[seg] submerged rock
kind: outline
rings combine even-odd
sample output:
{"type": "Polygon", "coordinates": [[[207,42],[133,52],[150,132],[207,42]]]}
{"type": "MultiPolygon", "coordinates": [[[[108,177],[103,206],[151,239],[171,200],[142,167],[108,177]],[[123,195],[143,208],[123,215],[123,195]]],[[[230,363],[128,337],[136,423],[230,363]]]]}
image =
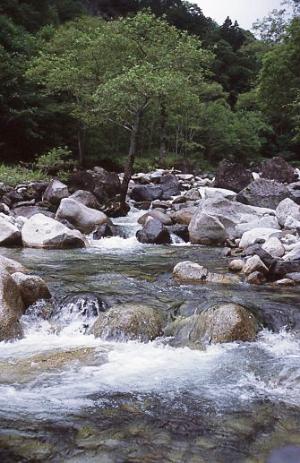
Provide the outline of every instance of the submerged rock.
{"type": "Polygon", "coordinates": [[[231,284],[239,283],[240,280],[237,276],[225,274],[220,274],[209,272],[208,269],[196,263],[188,261],[178,263],[174,268],[173,273],[174,279],[180,283],[191,284],[198,284],[210,282],[212,283],[231,284]]]}
{"type": "Polygon", "coordinates": [[[0,268],[4,268],[3,269],[10,274],[17,273],[15,272],[27,273],[28,271],[23,265],[16,261],[5,257],[4,256],[0,256],[0,268]]]}
{"type": "Polygon", "coordinates": [[[84,238],[78,230],[71,230],[67,227],[59,222],[49,217],[47,217],[42,214],[36,214],[25,223],[22,229],[22,235],[23,245],[27,247],[38,248],[57,249],[78,248],[85,247],[84,238]]]}
{"type": "Polygon", "coordinates": [[[123,304],[125,305],[111,308],[105,313],[100,315],[92,327],[90,331],[96,337],[100,337],[106,340],[111,340],[123,342],[130,340],[137,340],[143,342],[147,342],[153,340],[162,334],[162,328],[163,322],[161,314],[156,310],[145,305],[131,304],[123,304]]]}
{"type": "Polygon", "coordinates": [[[206,346],[212,343],[224,343],[238,341],[253,341],[259,329],[259,325],[253,314],[248,310],[242,306],[232,303],[224,303],[209,308],[198,315],[193,315],[184,319],[176,320],[165,328],[164,335],[171,338],[170,342],[173,346],[182,347],[187,346],[194,349],[205,349],[206,346]]]}

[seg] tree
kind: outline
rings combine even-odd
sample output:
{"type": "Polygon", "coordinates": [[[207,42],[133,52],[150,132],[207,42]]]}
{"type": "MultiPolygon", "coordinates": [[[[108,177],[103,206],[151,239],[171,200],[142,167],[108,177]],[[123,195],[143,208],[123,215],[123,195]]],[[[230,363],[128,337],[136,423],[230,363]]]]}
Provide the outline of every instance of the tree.
{"type": "MultiPolygon", "coordinates": [[[[288,27],[283,42],[272,48],[265,56],[263,60],[263,67],[260,75],[259,84],[259,90],[258,94],[263,110],[273,124],[278,137],[278,143],[279,149],[286,150],[292,147],[291,141],[294,136],[295,128],[294,110],[293,106],[297,99],[299,94],[300,82],[300,20],[295,18],[288,27]]],[[[298,149],[295,145],[294,149],[298,149]]]]}

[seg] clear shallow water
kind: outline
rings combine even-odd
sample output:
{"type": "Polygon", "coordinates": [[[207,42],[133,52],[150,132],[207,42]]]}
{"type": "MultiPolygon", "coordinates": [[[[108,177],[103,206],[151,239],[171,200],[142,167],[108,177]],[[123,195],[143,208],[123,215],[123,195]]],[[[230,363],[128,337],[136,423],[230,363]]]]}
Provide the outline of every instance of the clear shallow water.
{"type": "Polygon", "coordinates": [[[136,229],[136,217],[123,220],[121,226],[125,229],[124,238],[109,238],[93,244],[89,249],[72,251],[6,250],[2,253],[18,260],[45,277],[56,298],[73,292],[92,291],[102,296],[108,305],[126,302],[143,302],[164,310],[167,317],[180,313],[186,315],[202,310],[214,302],[232,300],[248,306],[265,322],[265,328],[255,343],[236,343],[212,346],[205,352],[171,348],[158,341],[149,344],[129,343],[108,343],[83,334],[81,320],[62,312],[55,326],[30,315],[24,317],[25,338],[18,342],[0,345],[0,462],[42,461],[103,462],[265,462],[273,450],[286,445],[300,446],[300,307],[298,289],[251,288],[245,285],[228,286],[178,286],[171,278],[172,267],[181,260],[195,260],[216,271],[225,271],[227,261],[221,258],[221,250],[189,246],[142,246],[131,236],[136,229]]]}

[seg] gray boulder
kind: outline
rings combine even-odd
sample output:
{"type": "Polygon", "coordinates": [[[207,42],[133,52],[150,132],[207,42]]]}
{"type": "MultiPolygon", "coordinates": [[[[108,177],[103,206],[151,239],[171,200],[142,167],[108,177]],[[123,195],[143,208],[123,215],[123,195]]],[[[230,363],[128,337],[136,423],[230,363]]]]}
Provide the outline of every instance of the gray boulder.
{"type": "Polygon", "coordinates": [[[25,308],[20,292],[16,284],[11,275],[2,268],[0,268],[0,341],[8,341],[13,340],[22,336],[22,329],[19,320],[23,313],[25,308]]]}
{"type": "Polygon", "coordinates": [[[17,286],[20,292],[25,308],[29,307],[31,305],[37,301],[41,299],[51,299],[51,294],[44,280],[38,276],[32,275],[27,275],[20,272],[16,272],[11,275],[17,286]]]}
{"type": "Polygon", "coordinates": [[[279,223],[282,227],[289,228],[293,228],[295,227],[290,227],[290,224],[295,223],[295,225],[298,221],[300,227],[300,206],[295,202],[289,198],[285,199],[279,203],[276,209],[276,216],[279,223]]]}
{"type": "Polygon", "coordinates": [[[282,236],[282,231],[277,229],[267,228],[255,228],[253,229],[248,231],[243,234],[241,239],[239,245],[240,248],[244,249],[255,244],[256,243],[263,243],[273,237],[277,237],[278,238],[282,236]]]}
{"type": "Polygon", "coordinates": [[[282,157],[278,156],[268,160],[263,163],[261,167],[261,174],[262,178],[270,179],[271,180],[275,180],[281,183],[291,183],[295,181],[296,177],[295,173],[295,169],[286,162],[282,157]]]}
{"type": "Polygon", "coordinates": [[[232,303],[224,303],[212,307],[204,311],[198,315],[193,315],[184,319],[177,320],[166,327],[164,331],[164,335],[171,338],[170,342],[173,346],[180,347],[187,346],[194,349],[205,349],[206,346],[212,343],[224,343],[238,341],[254,341],[259,328],[259,324],[251,312],[242,306],[232,303]]]}
{"type": "Polygon", "coordinates": [[[282,184],[272,180],[262,179],[258,179],[253,181],[250,185],[240,192],[237,196],[237,201],[242,202],[240,203],[266,208],[275,209],[281,201],[290,196],[290,192],[286,186],[282,184]]]}
{"type": "Polygon", "coordinates": [[[20,245],[21,243],[21,234],[19,230],[14,224],[10,222],[8,218],[6,219],[1,216],[0,217],[0,246],[7,246],[20,245]]]}
{"type": "Polygon", "coordinates": [[[56,214],[56,219],[62,219],[66,220],[70,223],[77,229],[83,233],[88,234],[94,231],[99,226],[104,224],[108,222],[107,216],[102,212],[88,207],[78,202],[72,198],[68,198],[62,200],[56,214]]]}
{"type": "Polygon", "coordinates": [[[118,175],[115,173],[109,172],[104,169],[99,167],[95,167],[94,170],[83,171],[79,171],[73,174],[69,181],[69,187],[71,192],[75,192],[78,190],[86,190],[92,192],[96,197],[98,201],[102,204],[111,199],[115,199],[116,195],[120,194],[121,190],[121,184],[118,175]]]}
{"type": "Polygon", "coordinates": [[[234,239],[240,237],[244,231],[241,227],[241,223],[247,230],[248,224],[252,227],[263,220],[267,220],[267,217],[274,216],[274,212],[268,209],[254,207],[242,204],[241,203],[217,197],[203,200],[200,203],[196,213],[193,216],[189,226],[190,239],[193,244],[211,244],[218,245],[223,244],[226,239],[234,239]]]}
{"type": "Polygon", "coordinates": [[[55,206],[58,206],[60,202],[63,198],[67,198],[69,195],[68,187],[64,184],[58,180],[54,179],[49,183],[49,184],[43,195],[43,201],[46,201],[55,206]]]}
{"type": "Polygon", "coordinates": [[[176,196],[180,194],[180,185],[178,180],[176,176],[172,174],[166,174],[168,175],[163,175],[160,180],[160,184],[159,185],[162,190],[162,194],[161,199],[165,200],[169,199],[173,196],[176,196]]]}
{"type": "Polygon", "coordinates": [[[160,186],[152,185],[140,185],[133,188],[130,195],[132,199],[138,202],[150,201],[148,202],[150,202],[156,199],[160,199],[162,196],[162,190],[160,186]]]}
{"type": "Polygon", "coordinates": [[[27,247],[37,248],[60,249],[85,247],[85,243],[84,238],[78,230],[71,230],[67,227],[59,222],[49,217],[47,217],[41,214],[36,214],[25,223],[22,229],[22,237],[23,245],[27,247]]]}
{"type": "Polygon", "coordinates": [[[239,192],[246,187],[252,182],[252,176],[251,172],[246,169],[243,165],[224,160],[218,166],[215,178],[214,185],[217,188],[221,188],[231,190],[235,192],[239,192]]]}
{"type": "Polygon", "coordinates": [[[130,340],[137,340],[143,342],[147,342],[153,340],[162,334],[163,319],[159,311],[144,305],[134,304],[125,304],[122,306],[113,307],[103,314],[100,314],[91,329],[91,333],[106,340],[110,340],[122,342],[130,340]]]}
{"type": "Polygon", "coordinates": [[[142,230],[138,230],[136,234],[137,239],[142,243],[153,244],[171,244],[171,239],[170,234],[163,224],[158,220],[151,217],[148,217],[144,225],[142,230]]]}

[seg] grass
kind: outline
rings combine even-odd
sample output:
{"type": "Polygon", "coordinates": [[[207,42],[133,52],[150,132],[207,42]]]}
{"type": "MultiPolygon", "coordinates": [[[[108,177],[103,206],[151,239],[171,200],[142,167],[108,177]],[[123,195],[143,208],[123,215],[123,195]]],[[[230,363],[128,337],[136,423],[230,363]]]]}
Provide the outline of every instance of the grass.
{"type": "Polygon", "coordinates": [[[45,173],[38,169],[31,170],[20,166],[8,166],[0,163],[0,182],[4,183],[13,187],[21,183],[27,182],[48,180],[49,178],[45,173]]]}

